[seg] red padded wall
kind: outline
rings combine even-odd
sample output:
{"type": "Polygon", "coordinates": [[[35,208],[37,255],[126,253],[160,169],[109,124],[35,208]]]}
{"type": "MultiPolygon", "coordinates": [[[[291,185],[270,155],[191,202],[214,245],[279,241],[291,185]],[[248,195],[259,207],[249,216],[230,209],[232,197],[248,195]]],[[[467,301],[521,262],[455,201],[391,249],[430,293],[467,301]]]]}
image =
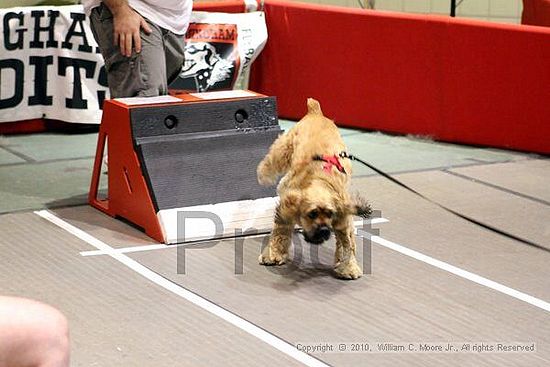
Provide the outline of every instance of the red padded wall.
{"type": "Polygon", "coordinates": [[[265,6],[269,37],[266,47],[253,66],[251,88],[265,94],[277,96],[280,117],[299,119],[305,112],[305,99],[310,96],[319,99],[326,114],[342,125],[390,132],[428,135],[441,140],[509,148],[550,154],[550,29],[480,22],[436,16],[414,15],[315,5],[274,0],[267,0],[265,6]]]}
{"type": "Polygon", "coordinates": [[[240,13],[245,11],[245,6],[244,1],[240,0],[231,0],[227,1],[223,1],[203,2],[193,2],[193,10],[196,11],[223,12],[230,13],[240,13]]]}
{"type": "Polygon", "coordinates": [[[522,24],[550,27],[550,0],[523,0],[522,24]]]}

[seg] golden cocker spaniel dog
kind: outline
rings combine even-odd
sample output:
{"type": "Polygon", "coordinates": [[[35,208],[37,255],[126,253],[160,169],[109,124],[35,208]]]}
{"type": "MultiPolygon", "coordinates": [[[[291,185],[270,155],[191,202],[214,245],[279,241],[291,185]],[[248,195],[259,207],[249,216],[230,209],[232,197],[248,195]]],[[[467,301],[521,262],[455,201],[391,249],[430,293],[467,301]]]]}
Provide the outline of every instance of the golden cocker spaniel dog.
{"type": "Polygon", "coordinates": [[[288,133],[280,136],[272,145],[267,155],[260,163],[257,169],[258,181],[264,185],[273,185],[279,176],[284,175],[277,188],[280,200],[275,212],[274,225],[269,242],[259,257],[260,264],[269,265],[283,265],[288,259],[288,254],[295,225],[302,226],[304,239],[313,244],[320,244],[329,239],[333,231],[336,239],[335,264],[335,273],[341,279],[356,279],[363,275],[355,256],[355,246],[353,216],[357,215],[367,218],[372,212],[366,201],[357,197],[352,198],[348,192],[352,169],[351,162],[345,155],[346,147],[334,122],[323,115],[319,103],[310,97],[307,102],[308,112],[288,133]]]}

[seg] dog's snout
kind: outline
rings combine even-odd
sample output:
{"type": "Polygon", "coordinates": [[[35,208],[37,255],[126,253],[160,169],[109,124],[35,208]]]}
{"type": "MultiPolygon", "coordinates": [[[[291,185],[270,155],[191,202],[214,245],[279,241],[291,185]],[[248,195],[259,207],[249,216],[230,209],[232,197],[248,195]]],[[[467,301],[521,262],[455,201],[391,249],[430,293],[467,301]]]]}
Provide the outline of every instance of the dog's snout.
{"type": "Polygon", "coordinates": [[[326,226],[321,226],[318,231],[319,237],[323,239],[324,240],[328,240],[329,236],[330,238],[331,230],[326,226]]]}
{"type": "Polygon", "coordinates": [[[331,229],[327,226],[324,225],[317,228],[312,232],[303,232],[304,239],[308,242],[314,244],[320,244],[329,239],[331,234],[331,229]]]}

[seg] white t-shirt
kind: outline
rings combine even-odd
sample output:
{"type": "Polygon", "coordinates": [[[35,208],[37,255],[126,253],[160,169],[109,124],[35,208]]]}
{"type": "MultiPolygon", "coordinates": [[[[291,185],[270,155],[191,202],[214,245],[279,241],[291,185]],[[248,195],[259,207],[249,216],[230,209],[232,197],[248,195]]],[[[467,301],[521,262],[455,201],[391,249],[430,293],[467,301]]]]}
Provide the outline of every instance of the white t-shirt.
{"type": "MultiPolygon", "coordinates": [[[[128,0],[129,5],[141,15],[160,27],[181,35],[185,33],[188,27],[193,4],[193,0],[128,0]]],[[[101,0],[81,0],[85,11],[88,17],[92,9],[100,5],[101,0]]]]}

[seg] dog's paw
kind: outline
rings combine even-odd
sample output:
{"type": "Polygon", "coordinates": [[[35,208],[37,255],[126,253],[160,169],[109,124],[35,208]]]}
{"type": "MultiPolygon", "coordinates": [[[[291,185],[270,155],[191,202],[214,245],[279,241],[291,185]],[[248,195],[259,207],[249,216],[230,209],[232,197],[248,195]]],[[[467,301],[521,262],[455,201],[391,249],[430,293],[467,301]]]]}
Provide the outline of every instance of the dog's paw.
{"type": "Polygon", "coordinates": [[[352,280],[360,278],[362,276],[362,272],[356,261],[351,261],[347,263],[341,263],[337,266],[336,266],[334,270],[338,278],[352,280]]]}
{"type": "Polygon", "coordinates": [[[282,265],[286,263],[288,259],[288,254],[283,254],[275,253],[275,254],[271,251],[267,250],[269,251],[264,251],[259,257],[259,263],[262,265],[272,266],[273,265],[282,265]]]}

